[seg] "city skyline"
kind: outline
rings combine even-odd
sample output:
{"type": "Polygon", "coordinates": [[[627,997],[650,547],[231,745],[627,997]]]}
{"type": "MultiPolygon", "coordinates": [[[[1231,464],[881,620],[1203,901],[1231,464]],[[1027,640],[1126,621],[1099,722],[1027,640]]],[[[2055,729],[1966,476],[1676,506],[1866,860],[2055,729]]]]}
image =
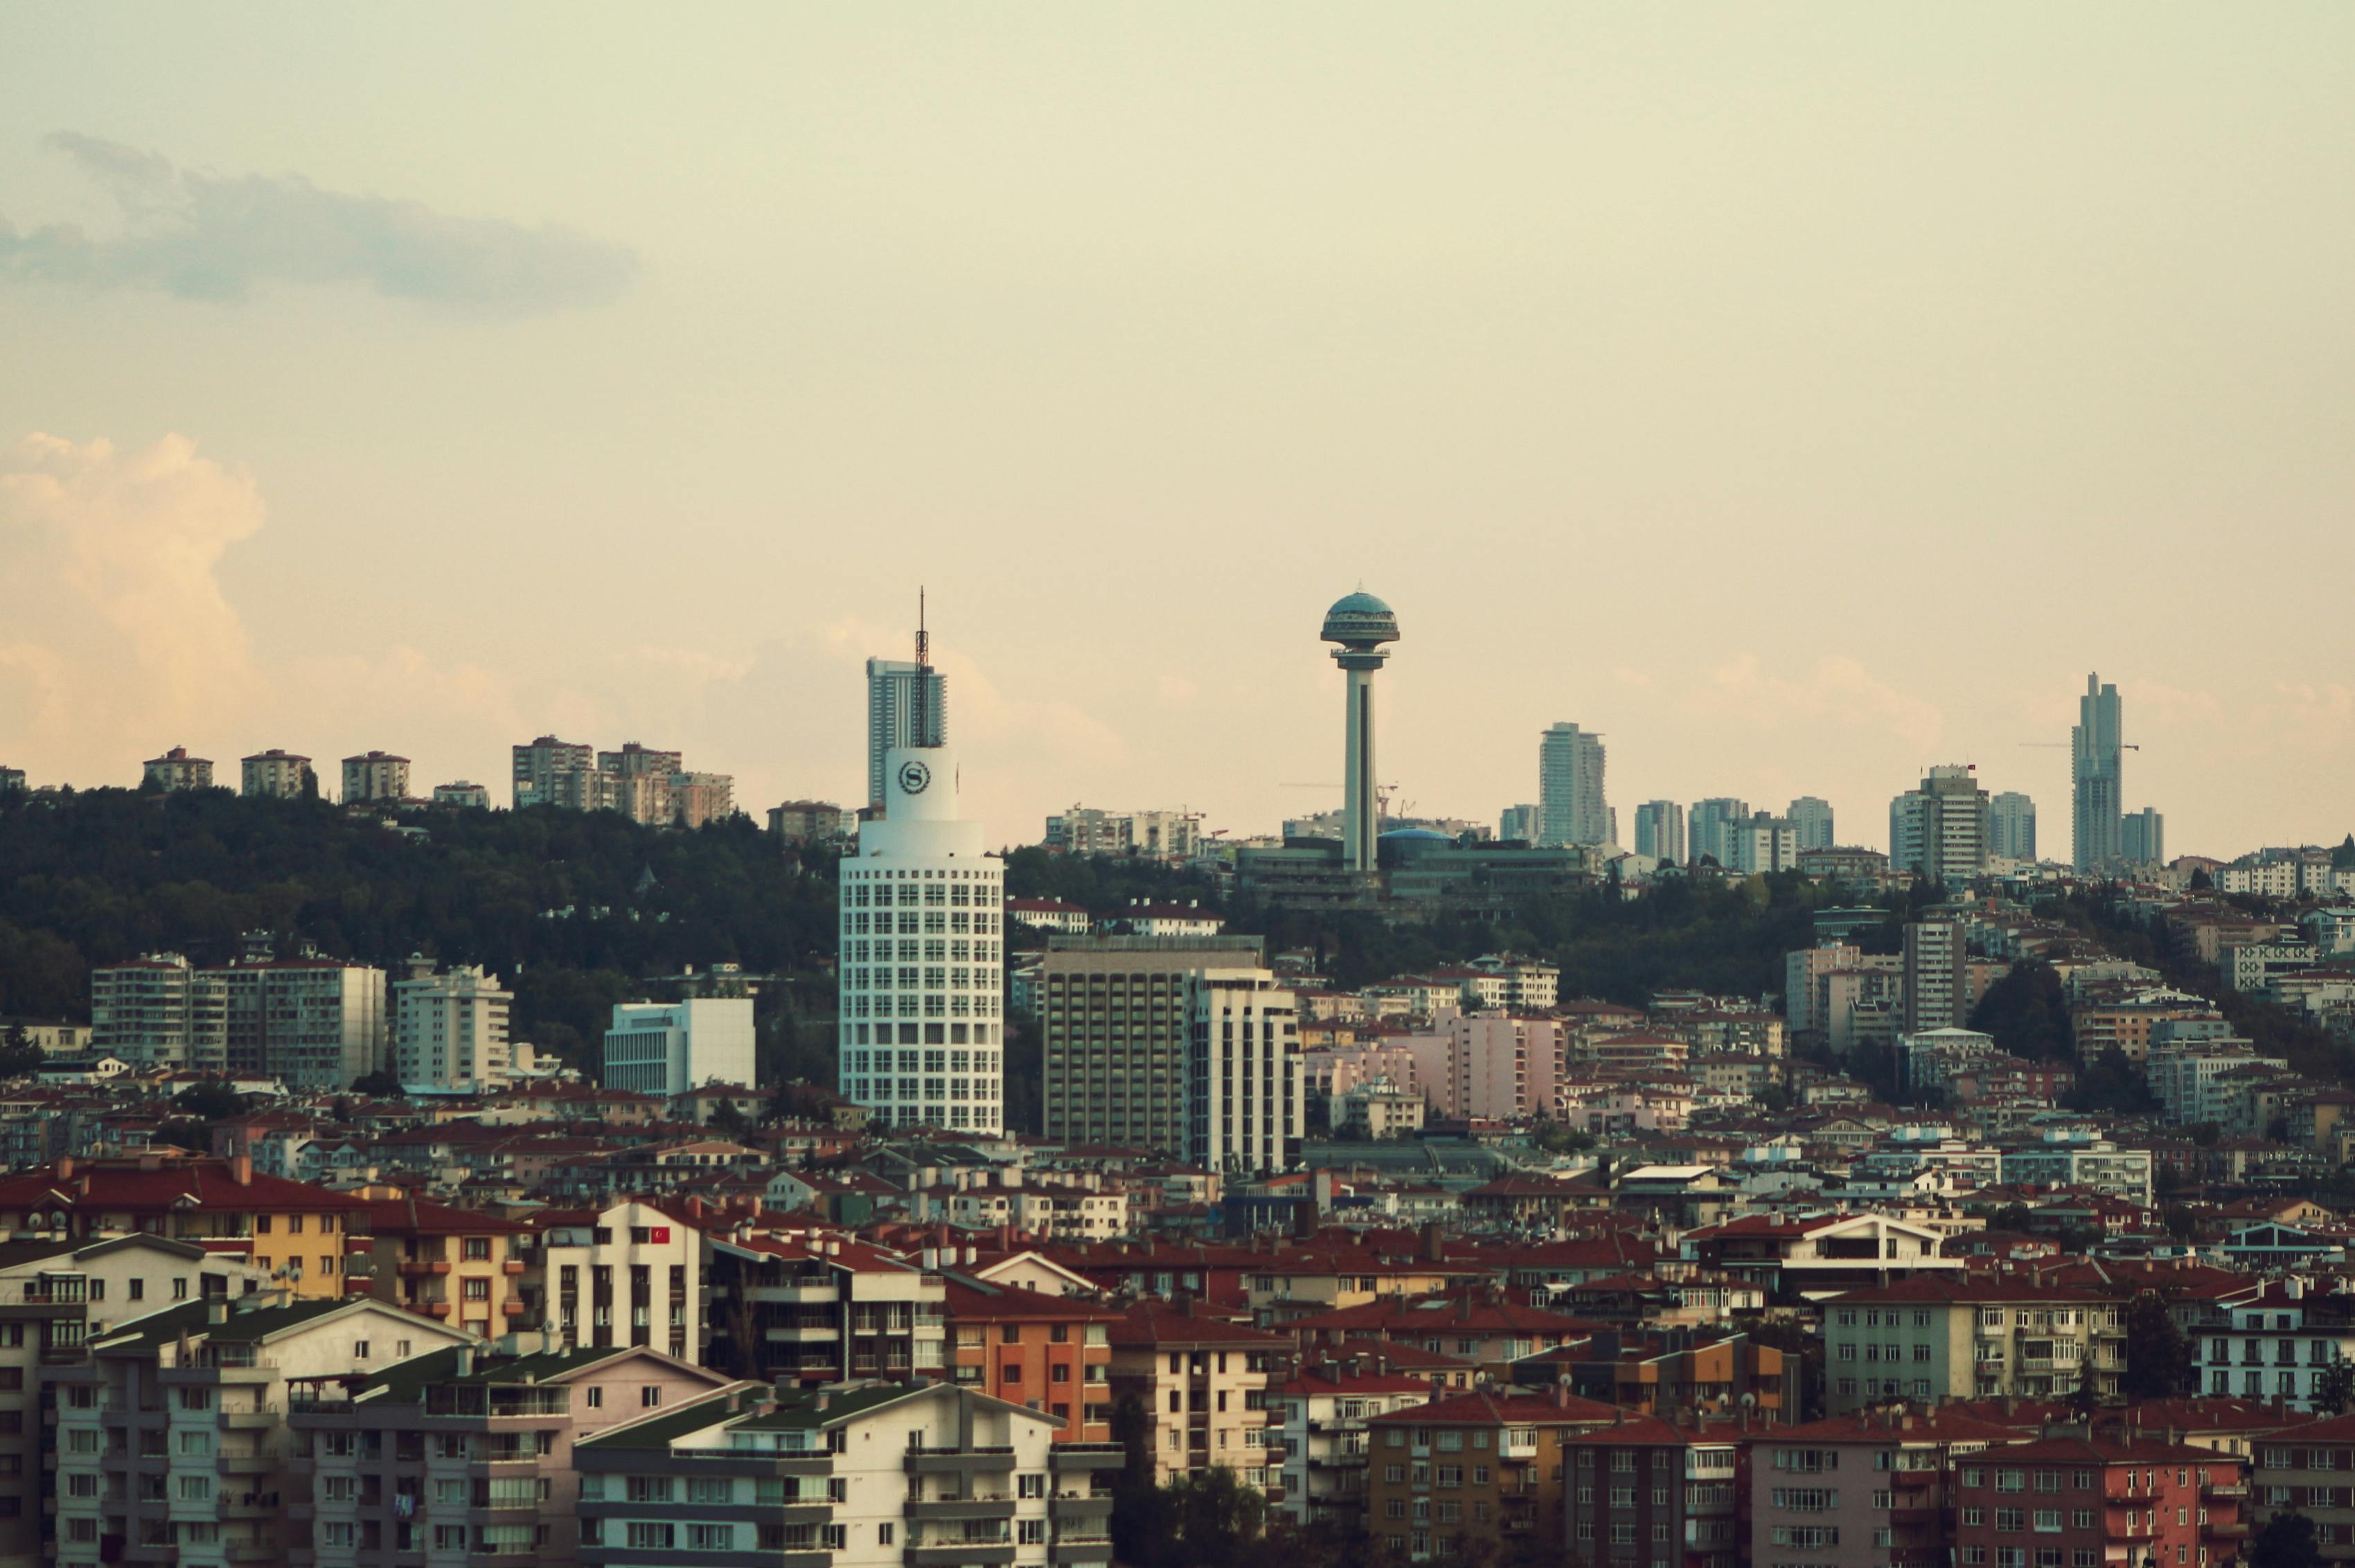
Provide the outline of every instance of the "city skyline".
{"type": "Polygon", "coordinates": [[[2355,696],[2329,629],[2350,566],[2350,387],[2333,347],[2355,314],[2336,188],[2355,144],[2355,111],[2330,65],[2355,49],[2355,15],[2293,7],[2265,29],[2181,16],[2120,31],[2092,14],[1591,14],[1498,6],[1434,52],[1412,12],[935,15],[936,40],[871,16],[730,13],[740,49],[608,21],[378,19],[303,10],[26,18],[0,65],[0,354],[43,372],[0,381],[0,564],[19,602],[0,643],[0,762],[42,782],[131,782],[157,752],[408,754],[421,781],[497,782],[507,746],[539,734],[641,739],[734,773],[744,803],[859,796],[863,661],[904,656],[908,603],[926,581],[980,814],[1011,838],[1074,801],[1199,810],[1237,828],[1273,827],[1331,770],[1338,677],[1297,628],[1357,578],[1383,590],[1415,632],[1382,678],[1382,772],[1422,813],[1487,820],[1528,795],[1528,736],[1567,713],[1609,737],[1616,799],[1820,796],[1861,827],[1930,765],[1960,762],[2043,805],[2046,853],[2063,853],[2073,687],[2098,667],[2133,709],[2132,807],[2157,805],[2177,855],[2342,837],[2355,696]],[[2265,637],[2187,637],[2183,626],[2259,603],[2265,637]],[[632,114],[589,108],[597,84],[630,84],[632,114]],[[1807,574],[1723,571],[1732,559],[1806,560],[1807,574]]]}

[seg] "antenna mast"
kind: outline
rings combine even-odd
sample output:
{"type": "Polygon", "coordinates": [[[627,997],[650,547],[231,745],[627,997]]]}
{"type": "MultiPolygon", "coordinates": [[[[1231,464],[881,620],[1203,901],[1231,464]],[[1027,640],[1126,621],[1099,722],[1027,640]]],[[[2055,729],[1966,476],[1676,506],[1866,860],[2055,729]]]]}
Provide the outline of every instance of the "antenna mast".
{"type": "Polygon", "coordinates": [[[929,723],[929,689],[931,671],[924,589],[920,585],[919,624],[915,638],[915,674],[912,685],[911,742],[919,747],[932,744],[929,723]]]}

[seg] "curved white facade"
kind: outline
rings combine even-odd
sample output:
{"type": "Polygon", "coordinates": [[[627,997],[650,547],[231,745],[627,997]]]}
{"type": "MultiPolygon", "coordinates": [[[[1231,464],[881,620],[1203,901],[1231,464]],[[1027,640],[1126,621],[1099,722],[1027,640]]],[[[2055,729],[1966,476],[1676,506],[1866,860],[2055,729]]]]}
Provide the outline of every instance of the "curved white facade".
{"type": "Polygon", "coordinates": [[[957,772],[953,752],[944,746],[893,747],[886,757],[882,818],[860,824],[857,849],[840,862],[839,1084],[844,1095],[870,1108],[877,1125],[925,1125],[993,1135],[1002,1129],[1003,865],[984,849],[984,826],[957,816],[957,772]]]}

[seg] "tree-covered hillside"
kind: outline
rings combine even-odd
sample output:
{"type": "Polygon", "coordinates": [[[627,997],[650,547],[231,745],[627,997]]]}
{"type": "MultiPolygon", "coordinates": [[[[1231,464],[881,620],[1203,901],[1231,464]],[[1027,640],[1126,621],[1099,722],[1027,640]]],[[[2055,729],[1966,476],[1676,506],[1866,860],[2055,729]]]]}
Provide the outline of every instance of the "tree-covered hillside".
{"type": "Polygon", "coordinates": [[[179,951],[199,964],[234,957],[241,933],[255,930],[391,970],[410,954],[488,966],[516,987],[516,1034],[568,1052],[601,1034],[611,1002],[643,992],[639,979],[731,960],[753,973],[805,977],[779,1001],[832,1002],[807,995],[814,964],[834,951],[834,882],[828,856],[805,866],[743,818],[689,832],[641,827],[610,813],[428,811],[386,819],[314,801],[246,799],[223,790],[158,795],[111,790],[0,799],[0,1014],[87,1017],[89,968],[151,951],[179,951]]]}

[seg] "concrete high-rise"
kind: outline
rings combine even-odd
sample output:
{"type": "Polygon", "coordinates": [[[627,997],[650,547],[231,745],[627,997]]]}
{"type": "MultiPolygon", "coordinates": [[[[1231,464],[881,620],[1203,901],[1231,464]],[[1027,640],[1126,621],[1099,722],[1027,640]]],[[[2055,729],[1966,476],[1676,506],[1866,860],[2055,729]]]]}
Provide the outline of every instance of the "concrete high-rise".
{"type": "Polygon", "coordinates": [[[1190,1136],[1189,1061],[1193,987],[1203,975],[1262,971],[1264,942],[1257,936],[1100,936],[1058,933],[1050,935],[1036,985],[1042,1039],[1044,1130],[1050,1140],[1149,1149],[1174,1157],[1182,1157],[1190,1136]]]}
{"type": "Polygon", "coordinates": [[[1550,846],[1610,843],[1613,826],[1604,795],[1605,752],[1600,734],[1583,731],[1574,723],[1561,722],[1551,725],[1541,736],[1540,756],[1540,843],[1550,846]]]}
{"type": "Polygon", "coordinates": [[[1686,829],[1684,809],[1678,803],[1668,800],[1655,800],[1637,806],[1635,824],[1635,853],[1663,861],[1680,863],[1685,860],[1686,829]]]}
{"type": "Polygon", "coordinates": [[[1991,857],[2033,862],[2037,858],[2035,805],[2030,796],[2019,792],[2005,792],[1991,796],[1988,810],[1988,852],[1991,857]]]}
{"type": "Polygon", "coordinates": [[[1893,797],[1891,811],[1891,863],[1892,869],[1911,869],[1926,880],[1955,887],[1968,882],[1983,869],[1987,854],[1988,798],[1967,764],[1934,766],[1917,790],[1893,797]]]}
{"type": "Polygon", "coordinates": [[[1541,820],[1539,806],[1534,804],[1518,804],[1505,808],[1500,816],[1498,837],[1502,840],[1536,844],[1541,820]]]}
{"type": "Polygon", "coordinates": [[[2073,771],[2073,864],[2080,871],[2098,870],[2121,860],[2122,774],[2122,711],[2116,686],[2101,684],[2096,674],[2089,676],[2086,694],[2080,699],[2080,721],[2072,732],[2073,771]]]}
{"type": "Polygon", "coordinates": [[[756,1040],[752,1001],[741,997],[699,997],[676,1003],[625,1003],[613,1006],[610,1027],[603,1040],[602,1081],[605,1086],[662,1096],[678,1095],[710,1083],[751,1089],[754,1085],[756,1040]]]}
{"type": "Polygon", "coordinates": [[[1696,861],[1706,856],[1721,866],[1728,865],[1732,848],[1730,835],[1733,827],[1752,815],[1746,802],[1730,797],[1713,797],[1695,802],[1690,809],[1688,824],[1688,838],[1691,858],[1696,861]]]}
{"type": "Polygon", "coordinates": [[[1797,835],[1797,848],[1804,850],[1834,848],[1837,843],[1833,806],[1819,797],[1803,796],[1792,801],[1785,814],[1797,835]]]}
{"type": "Polygon", "coordinates": [[[1383,645],[1399,640],[1400,631],[1394,613],[1383,601],[1361,591],[1342,597],[1326,614],[1319,639],[1338,645],[1332,656],[1346,675],[1346,745],[1343,811],[1343,866],[1346,870],[1370,875],[1377,868],[1376,845],[1379,828],[1372,677],[1389,657],[1383,645]]]}
{"type": "Polygon", "coordinates": [[[2155,808],[2146,807],[2122,816],[2120,826],[2120,859],[2128,864],[2141,865],[2164,863],[2164,818],[2155,808]]]}
{"type": "Polygon", "coordinates": [[[316,789],[308,757],[274,748],[241,758],[241,795],[250,797],[301,798],[306,788],[316,789]]]}
{"type": "Polygon", "coordinates": [[[889,751],[881,816],[860,823],[856,848],[843,859],[840,875],[839,1083],[846,1096],[869,1108],[877,1124],[994,1134],[1001,1130],[1003,1094],[1003,864],[986,850],[984,826],[958,816],[959,778],[953,753],[943,746],[900,746],[889,751]]]}
{"type": "Polygon", "coordinates": [[[410,759],[375,750],[367,752],[345,758],[342,762],[343,789],[341,799],[347,804],[380,801],[401,802],[408,798],[410,759]]]}
{"type": "Polygon", "coordinates": [[[1934,920],[1910,923],[1904,928],[1902,965],[1902,1028],[1908,1033],[1935,1029],[1963,1027],[1970,1009],[1965,926],[1957,920],[1934,920]]]}
{"type": "Polygon", "coordinates": [[[1188,1163],[1216,1174],[1265,1173],[1287,1169],[1298,1164],[1305,1118],[1305,1086],[1295,995],[1268,970],[1254,967],[1207,970],[1193,976],[1188,992],[1187,1133],[1181,1156],[1188,1163]]]}
{"type": "Polygon", "coordinates": [[[392,1071],[404,1086],[450,1091],[492,1092],[505,1087],[533,1064],[529,1046],[517,1047],[508,1040],[508,1016],[513,995],[480,965],[462,965],[436,975],[432,960],[411,957],[406,977],[389,982],[392,1071]]]}
{"type": "Polygon", "coordinates": [[[1796,827],[1790,819],[1760,812],[1725,829],[1728,853],[1721,862],[1726,869],[1746,874],[1757,874],[1795,869],[1799,847],[1796,827]]]}
{"type": "Polygon", "coordinates": [[[599,805],[600,790],[594,749],[590,744],[563,741],[550,733],[512,747],[513,803],[518,811],[533,805],[551,805],[569,810],[592,810],[599,805]]]}
{"type": "Polygon", "coordinates": [[[868,697],[868,801],[870,807],[883,807],[887,802],[889,757],[894,749],[937,747],[946,744],[944,677],[932,668],[921,600],[913,663],[871,658],[867,662],[868,697]]]}

